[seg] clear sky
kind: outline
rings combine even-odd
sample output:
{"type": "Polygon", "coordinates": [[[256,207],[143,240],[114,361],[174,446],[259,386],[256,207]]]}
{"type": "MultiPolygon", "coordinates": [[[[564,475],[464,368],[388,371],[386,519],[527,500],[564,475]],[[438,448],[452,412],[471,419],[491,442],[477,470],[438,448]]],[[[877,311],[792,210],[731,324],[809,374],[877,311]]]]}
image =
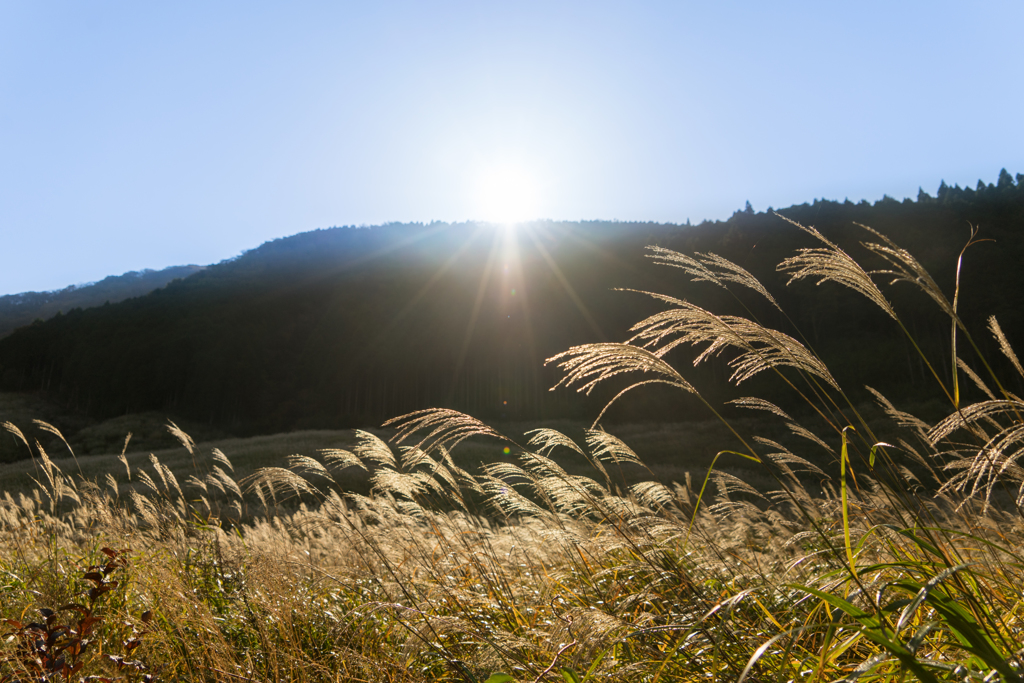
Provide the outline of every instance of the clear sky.
{"type": "Polygon", "coordinates": [[[0,2],[0,294],[58,288],[144,268],[219,262],[270,239],[322,227],[412,221],[525,218],[650,220],[662,222],[726,218],[749,200],[758,211],[822,198],[853,200],[916,196],[919,186],[934,194],[940,180],[961,185],[995,181],[1000,169],[1024,173],[1024,70],[1020,52],[1024,4],[1019,2],[430,2],[57,2],[0,2]]]}

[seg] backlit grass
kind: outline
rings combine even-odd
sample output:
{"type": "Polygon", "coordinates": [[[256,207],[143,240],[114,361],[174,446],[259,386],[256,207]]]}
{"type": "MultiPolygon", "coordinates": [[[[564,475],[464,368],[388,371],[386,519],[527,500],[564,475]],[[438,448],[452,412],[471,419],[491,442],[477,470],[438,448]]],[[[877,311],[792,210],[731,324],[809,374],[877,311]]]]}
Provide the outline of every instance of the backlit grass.
{"type": "MultiPolygon", "coordinates": [[[[950,384],[935,370],[936,394],[947,402],[944,418],[923,422],[878,395],[875,407],[854,405],[797,330],[775,331],[750,318],[720,315],[656,294],[665,312],[638,323],[629,342],[576,347],[557,357],[568,386],[583,389],[624,379],[622,401],[654,380],[700,396],[666,354],[680,344],[699,348],[698,362],[727,362],[735,382],[771,374],[804,401],[800,423],[782,408],[751,397],[740,403],[757,418],[725,419],[686,440],[671,428],[573,429],[496,430],[458,412],[431,409],[396,419],[382,432],[310,433],[196,445],[181,430],[175,451],[56,459],[16,425],[6,427],[34,457],[3,470],[5,494],[0,504],[0,605],[7,635],[1,680],[78,680],[82,678],[229,681],[649,681],[1020,680],[1024,638],[1020,444],[1024,431],[1024,402],[1006,389],[987,361],[959,367],[950,384]],[[969,405],[960,399],[965,381],[978,386],[988,399],[969,405]],[[673,452],[649,470],[636,452],[673,452]]],[[[831,280],[867,296],[894,325],[902,324],[876,282],[900,280],[918,288],[950,318],[952,368],[958,345],[978,348],[977,339],[960,322],[955,306],[907,253],[873,232],[868,248],[889,264],[879,278],[812,229],[805,229],[816,244],[781,264],[792,277],[831,280]]],[[[772,296],[740,267],[717,257],[654,250],[655,261],[717,286],[772,296]]],[[[1024,371],[995,321],[986,330],[1016,372],[1024,371]]]]}

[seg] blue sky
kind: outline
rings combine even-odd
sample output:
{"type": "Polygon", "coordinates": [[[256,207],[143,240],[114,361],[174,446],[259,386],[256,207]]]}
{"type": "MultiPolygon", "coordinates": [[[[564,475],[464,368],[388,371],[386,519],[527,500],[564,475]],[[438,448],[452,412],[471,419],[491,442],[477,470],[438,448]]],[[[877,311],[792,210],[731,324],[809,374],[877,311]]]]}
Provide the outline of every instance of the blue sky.
{"type": "Polygon", "coordinates": [[[322,227],[412,221],[521,218],[650,220],[664,222],[725,218],[749,200],[758,211],[823,198],[852,200],[915,196],[919,186],[933,193],[941,180],[962,185],[995,180],[1001,168],[1024,173],[1024,91],[1019,48],[1023,3],[817,2],[408,2],[345,3],[177,2],[0,2],[0,243],[3,247],[0,294],[62,287],[132,270],[217,262],[277,237],[322,227]]]}

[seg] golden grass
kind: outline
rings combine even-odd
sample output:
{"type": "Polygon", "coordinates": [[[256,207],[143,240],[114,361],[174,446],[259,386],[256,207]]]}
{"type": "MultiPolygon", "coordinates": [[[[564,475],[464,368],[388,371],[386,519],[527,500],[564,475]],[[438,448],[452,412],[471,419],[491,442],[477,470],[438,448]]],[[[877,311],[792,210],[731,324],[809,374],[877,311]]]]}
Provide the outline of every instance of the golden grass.
{"type": "MultiPolygon", "coordinates": [[[[992,395],[980,404],[949,406],[943,420],[921,420],[877,394],[878,407],[853,406],[813,350],[792,336],[663,297],[669,312],[642,322],[632,343],[583,346],[560,356],[568,383],[586,390],[613,377],[643,386],[655,375],[690,393],[697,391],[662,356],[677,344],[704,344],[700,362],[730,352],[737,383],[756,372],[770,372],[808,400],[807,420],[752,396],[738,402],[758,417],[725,420],[686,440],[678,428],[626,428],[616,434],[551,424],[528,432],[497,430],[451,410],[422,411],[392,421],[395,432],[307,433],[197,444],[171,424],[183,447],[168,451],[58,459],[13,427],[34,457],[0,470],[7,489],[0,503],[0,611],[7,630],[0,680],[144,679],[214,681],[648,681],[1021,680],[1024,634],[1022,497],[1024,473],[1018,465],[1024,401],[1004,390],[987,365],[964,373],[992,395]],[[645,452],[679,452],[647,471],[645,452]],[[126,558],[108,577],[96,572],[106,557],[126,558]]],[[[806,250],[783,264],[795,277],[833,280],[857,290],[896,317],[868,272],[825,238],[808,229],[825,247],[806,250]]],[[[686,257],[658,249],[655,259],[714,285],[753,288],[742,268],[712,255],[686,257]]],[[[877,251],[903,276],[921,278],[910,257],[885,239],[877,251]]],[[[989,324],[1002,352],[1019,366],[998,324],[989,324]]]]}

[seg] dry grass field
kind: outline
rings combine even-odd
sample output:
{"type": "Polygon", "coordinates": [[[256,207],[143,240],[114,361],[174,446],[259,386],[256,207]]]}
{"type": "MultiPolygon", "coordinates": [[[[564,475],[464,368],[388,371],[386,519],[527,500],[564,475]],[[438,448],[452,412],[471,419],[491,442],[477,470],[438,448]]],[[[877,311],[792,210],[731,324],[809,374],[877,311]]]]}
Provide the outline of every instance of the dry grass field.
{"type": "MultiPolygon", "coordinates": [[[[171,425],[177,448],[73,457],[47,422],[4,426],[31,457],[0,469],[1,681],[140,680],[191,681],[566,681],[1020,681],[1024,676],[1022,472],[1017,462],[1024,436],[1024,405],[986,365],[962,364],[953,386],[936,379],[936,395],[947,402],[943,419],[922,421],[879,396],[875,407],[853,405],[808,344],[750,319],[715,314],[664,296],[666,311],[639,323],[629,343],[578,346],[556,358],[568,386],[584,389],[618,376],[696,391],[662,356],[678,343],[706,349],[702,362],[723,351],[736,380],[767,372],[805,396],[813,430],[765,400],[745,399],[751,418],[663,426],[623,425],[614,434],[573,424],[488,426],[458,412],[430,410],[401,417],[380,431],[314,432],[199,443],[171,425]],[[961,403],[959,381],[979,385],[988,397],[979,403],[961,403]]],[[[804,228],[817,243],[779,266],[795,279],[833,280],[868,297],[898,326],[899,319],[869,273],[813,229],[804,228]]],[[[889,263],[892,278],[915,285],[948,315],[954,342],[948,362],[957,363],[956,343],[977,346],[973,335],[989,334],[1018,373],[1024,371],[995,321],[983,332],[963,328],[955,308],[910,255],[877,234],[866,233],[870,249],[889,263]]],[[[771,296],[739,266],[716,257],[655,250],[655,261],[716,285],[771,296]]]]}

